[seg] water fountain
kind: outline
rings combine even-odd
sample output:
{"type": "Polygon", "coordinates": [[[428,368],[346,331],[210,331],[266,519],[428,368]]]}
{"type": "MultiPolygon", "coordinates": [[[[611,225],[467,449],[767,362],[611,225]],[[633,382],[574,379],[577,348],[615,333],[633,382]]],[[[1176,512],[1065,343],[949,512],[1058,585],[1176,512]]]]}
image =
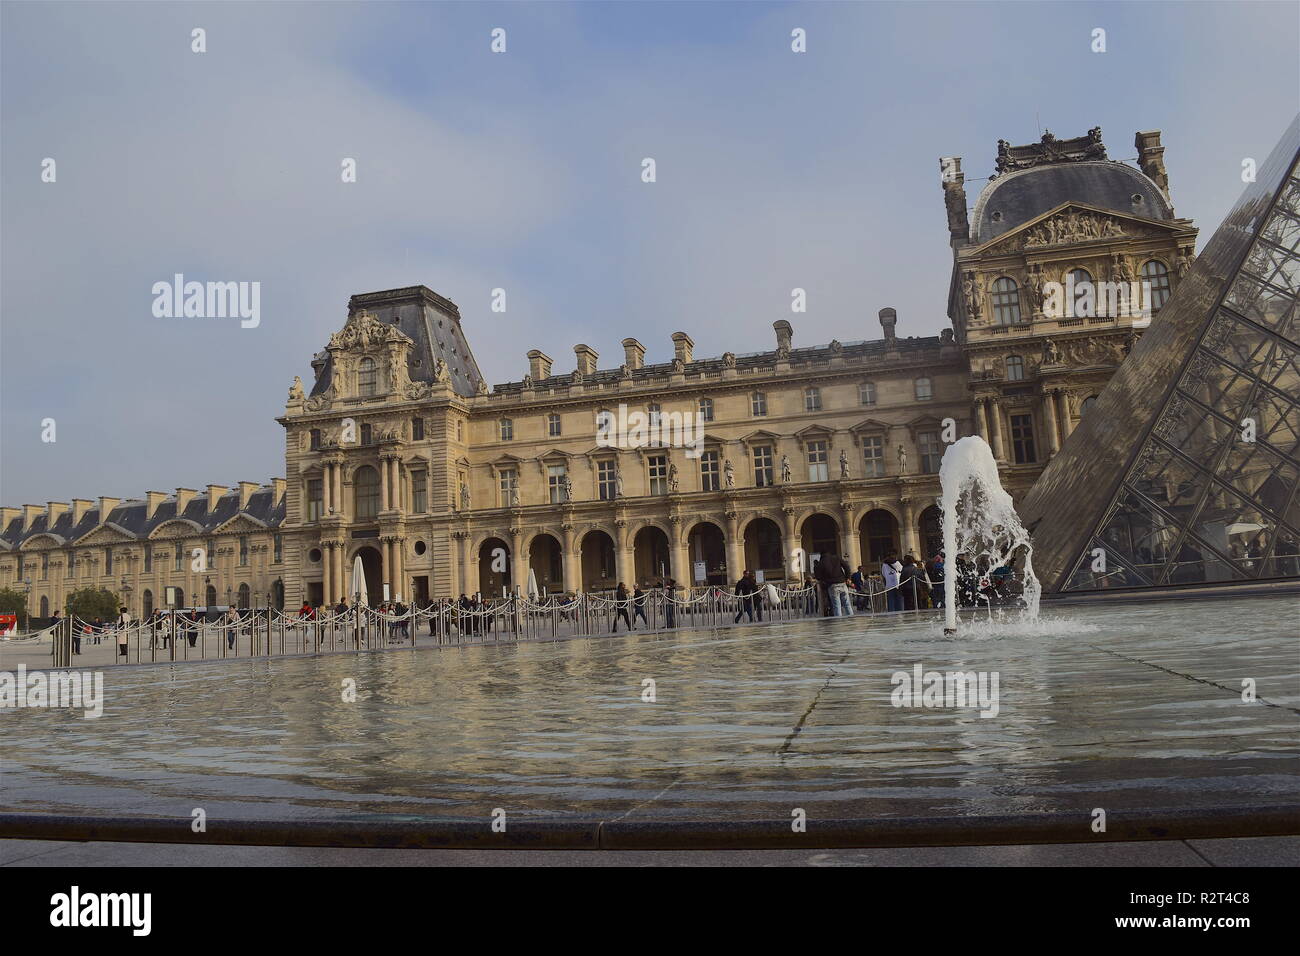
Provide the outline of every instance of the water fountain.
{"type": "Polygon", "coordinates": [[[1037,618],[1041,588],[1032,568],[1032,548],[1028,533],[1020,521],[1010,496],[1001,486],[996,461],[987,443],[979,436],[967,436],[948,446],[940,466],[942,524],[945,562],[945,635],[956,634],[958,555],[967,555],[977,566],[986,561],[989,570],[1010,565],[1019,549],[1023,548],[1023,585],[1024,617],[1031,622],[1037,618]]]}

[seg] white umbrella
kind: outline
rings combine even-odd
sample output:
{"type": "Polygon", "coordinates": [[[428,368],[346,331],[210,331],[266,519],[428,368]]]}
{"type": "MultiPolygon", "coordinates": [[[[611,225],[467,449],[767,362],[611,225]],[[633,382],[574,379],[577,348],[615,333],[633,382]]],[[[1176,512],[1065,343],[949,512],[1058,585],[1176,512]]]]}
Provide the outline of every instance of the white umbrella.
{"type": "Polygon", "coordinates": [[[530,568],[527,584],[527,594],[530,600],[537,601],[540,593],[534,569],[530,568]]]}
{"type": "Polygon", "coordinates": [[[358,554],[354,561],[351,578],[351,594],[355,597],[359,594],[358,603],[363,606],[368,605],[368,593],[362,560],[358,554]]]}

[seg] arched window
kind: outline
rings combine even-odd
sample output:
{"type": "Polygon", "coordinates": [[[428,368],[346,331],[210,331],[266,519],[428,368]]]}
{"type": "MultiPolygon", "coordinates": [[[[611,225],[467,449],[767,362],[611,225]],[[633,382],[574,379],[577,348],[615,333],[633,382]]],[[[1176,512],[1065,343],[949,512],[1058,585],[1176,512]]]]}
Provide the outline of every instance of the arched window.
{"type": "Polygon", "coordinates": [[[359,468],[354,476],[355,516],[358,519],[374,518],[379,511],[380,495],[380,482],[377,470],[371,466],[367,465],[359,468]]]}
{"type": "Polygon", "coordinates": [[[239,586],[238,593],[238,607],[241,609],[250,609],[250,589],[248,584],[244,583],[239,586]]]}
{"type": "Polygon", "coordinates": [[[1019,287],[1015,281],[1007,277],[1001,277],[994,282],[992,289],[992,298],[995,324],[1002,326],[1018,324],[1021,320],[1019,287]]]}
{"type": "Polygon", "coordinates": [[[876,385],[872,382],[862,382],[859,386],[859,396],[860,404],[866,406],[872,406],[876,404],[876,385]]]}
{"type": "Polygon", "coordinates": [[[1011,355],[1006,357],[1006,377],[1008,381],[1020,381],[1025,378],[1024,361],[1022,357],[1018,355],[1011,355]]]}
{"type": "Polygon", "coordinates": [[[699,399],[699,414],[702,421],[706,423],[714,422],[714,403],[712,399],[707,397],[699,399]]]}
{"type": "Polygon", "coordinates": [[[1073,269],[1067,276],[1067,282],[1073,282],[1073,301],[1069,303],[1072,317],[1087,317],[1095,315],[1096,305],[1096,296],[1091,275],[1086,269],[1073,269]]]}
{"type": "Polygon", "coordinates": [[[363,357],[358,364],[358,394],[362,397],[374,396],[377,391],[377,372],[374,360],[368,357],[363,357]]]}
{"type": "Polygon", "coordinates": [[[1161,262],[1153,259],[1146,262],[1141,269],[1143,280],[1147,287],[1144,291],[1148,297],[1152,314],[1158,313],[1171,294],[1171,286],[1168,268],[1161,262]]]}
{"type": "Polygon", "coordinates": [[[922,377],[916,379],[914,383],[914,389],[915,399],[919,401],[926,401],[932,399],[932,383],[930,377],[922,377]]]}
{"type": "Polygon", "coordinates": [[[154,603],[153,592],[149,589],[144,589],[142,596],[142,617],[147,618],[152,615],[154,608],[154,603]]]}
{"type": "Polygon", "coordinates": [[[1080,406],[1080,419],[1095,405],[1097,399],[1097,395],[1092,395],[1083,400],[1080,406]]]}
{"type": "Polygon", "coordinates": [[[210,584],[206,587],[205,598],[205,606],[210,607],[215,607],[217,604],[217,592],[215,586],[210,584]]]}

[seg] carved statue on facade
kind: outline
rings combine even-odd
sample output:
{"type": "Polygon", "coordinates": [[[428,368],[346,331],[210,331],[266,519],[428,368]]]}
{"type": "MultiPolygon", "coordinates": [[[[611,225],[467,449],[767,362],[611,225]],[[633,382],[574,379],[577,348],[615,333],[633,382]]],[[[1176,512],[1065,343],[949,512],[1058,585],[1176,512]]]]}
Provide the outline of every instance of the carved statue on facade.
{"type": "Polygon", "coordinates": [[[483,396],[487,395],[489,391],[489,388],[485,380],[481,379],[477,383],[475,391],[476,391],[476,395],[483,396]]]}
{"type": "Polygon", "coordinates": [[[561,483],[564,499],[566,501],[573,501],[573,488],[572,479],[566,471],[562,476],[561,483]]]}
{"type": "Polygon", "coordinates": [[[973,272],[966,272],[963,284],[963,294],[967,313],[973,324],[977,323],[980,315],[979,289],[973,272]]]}
{"type": "Polygon", "coordinates": [[[783,455],[781,461],[781,479],[782,483],[789,483],[791,480],[791,467],[788,455],[783,455]]]}
{"type": "Polygon", "coordinates": [[[839,456],[840,479],[849,479],[849,462],[847,452],[842,449],[839,456]]]}
{"type": "Polygon", "coordinates": [[[724,369],[734,369],[736,366],[736,355],[732,352],[728,351],[723,354],[722,359],[722,364],[724,369]]]}
{"type": "Polygon", "coordinates": [[[615,463],[614,479],[615,483],[615,498],[624,498],[624,489],[623,478],[620,467],[615,463]]]}
{"type": "Polygon", "coordinates": [[[471,499],[471,495],[468,483],[462,482],[460,486],[460,496],[461,508],[464,512],[470,510],[471,499]]]}
{"type": "Polygon", "coordinates": [[[1047,365],[1057,365],[1061,363],[1062,358],[1060,350],[1050,338],[1044,339],[1043,349],[1042,364],[1047,365]]]}
{"type": "Polygon", "coordinates": [[[724,484],[726,488],[731,489],[735,487],[735,470],[730,458],[724,460],[724,484]]]}
{"type": "Polygon", "coordinates": [[[902,443],[898,444],[896,453],[899,466],[899,473],[903,475],[907,474],[907,452],[902,443]]]}
{"type": "Polygon", "coordinates": [[[295,376],[289,391],[289,401],[294,402],[303,400],[304,396],[304,390],[302,381],[300,376],[295,376]]]}
{"type": "Polygon", "coordinates": [[[679,482],[678,469],[675,463],[670,463],[668,471],[668,487],[671,492],[677,492],[679,489],[679,482]]]}

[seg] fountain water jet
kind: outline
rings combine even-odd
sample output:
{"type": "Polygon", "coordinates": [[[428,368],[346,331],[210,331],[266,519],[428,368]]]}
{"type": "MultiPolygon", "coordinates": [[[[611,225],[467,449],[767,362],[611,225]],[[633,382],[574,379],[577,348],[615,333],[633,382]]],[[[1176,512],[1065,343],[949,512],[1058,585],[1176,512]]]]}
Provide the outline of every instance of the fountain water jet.
{"type": "Polygon", "coordinates": [[[956,629],[958,554],[968,554],[978,567],[981,559],[987,559],[989,570],[1011,563],[1017,550],[1024,547],[1023,582],[1024,618],[1030,621],[1037,619],[1041,588],[1032,568],[1032,548],[1028,534],[1015,511],[1011,496],[1001,487],[996,461],[987,443],[979,436],[967,436],[950,445],[945,453],[940,467],[942,524],[945,561],[945,634],[954,634],[956,629]]]}

